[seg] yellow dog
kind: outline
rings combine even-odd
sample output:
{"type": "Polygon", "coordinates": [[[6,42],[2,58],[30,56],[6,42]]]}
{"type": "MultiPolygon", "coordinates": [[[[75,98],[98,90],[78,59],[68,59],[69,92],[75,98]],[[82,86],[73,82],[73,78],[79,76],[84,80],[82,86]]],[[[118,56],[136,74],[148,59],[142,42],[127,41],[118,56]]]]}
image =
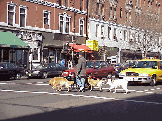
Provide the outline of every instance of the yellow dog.
{"type": "Polygon", "coordinates": [[[90,78],[88,78],[88,82],[91,86],[91,90],[89,91],[92,91],[92,89],[94,86],[98,86],[101,92],[102,88],[102,83],[105,81],[103,80],[98,79],[96,80],[90,78]]]}
{"type": "Polygon", "coordinates": [[[75,81],[68,81],[66,78],[62,77],[55,77],[49,81],[49,85],[53,85],[52,86],[53,89],[57,88],[56,91],[61,91],[62,90],[62,86],[63,88],[65,86],[68,90],[69,93],[69,86],[75,83],[73,82],[75,81]],[[60,88],[61,87],[61,90],[60,88]]]}

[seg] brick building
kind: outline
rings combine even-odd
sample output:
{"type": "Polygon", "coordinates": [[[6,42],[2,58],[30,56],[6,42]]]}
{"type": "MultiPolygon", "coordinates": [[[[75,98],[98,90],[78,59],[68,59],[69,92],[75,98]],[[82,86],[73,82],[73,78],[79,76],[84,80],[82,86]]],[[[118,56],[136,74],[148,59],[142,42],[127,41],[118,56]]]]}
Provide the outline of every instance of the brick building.
{"type": "Polygon", "coordinates": [[[93,0],[95,1],[89,0],[88,7],[88,38],[91,40],[98,40],[98,45],[99,43],[100,48],[104,48],[102,53],[100,54],[103,54],[102,59],[106,59],[105,55],[106,56],[112,56],[116,55],[118,58],[118,62],[124,62],[125,60],[138,59],[142,58],[144,55],[148,57],[155,57],[155,56],[159,58],[159,52],[161,52],[161,44],[162,38],[161,33],[162,27],[161,29],[162,18],[161,20],[162,13],[160,9],[162,2],[161,0],[93,0]],[[113,51],[109,50],[113,47],[115,47],[113,51]]]}
{"type": "Polygon", "coordinates": [[[67,42],[72,42],[72,35],[75,43],[81,44],[85,44],[86,36],[86,30],[87,2],[86,0],[50,0],[46,1],[40,0],[4,0],[0,2],[0,32],[11,32],[19,38],[30,46],[29,55],[29,62],[35,66],[39,65],[41,62],[44,63],[57,62],[61,58],[67,58],[65,54],[61,53],[64,46],[67,42]]]}

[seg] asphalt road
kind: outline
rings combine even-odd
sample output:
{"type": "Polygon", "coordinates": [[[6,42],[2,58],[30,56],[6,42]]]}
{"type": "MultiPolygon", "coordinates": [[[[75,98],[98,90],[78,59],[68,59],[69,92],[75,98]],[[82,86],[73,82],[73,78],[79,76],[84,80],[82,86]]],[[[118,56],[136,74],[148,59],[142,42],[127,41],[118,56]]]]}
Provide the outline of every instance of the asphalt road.
{"type": "Polygon", "coordinates": [[[49,120],[72,120],[76,121],[89,120],[105,120],[116,121],[120,120],[137,121],[162,121],[161,111],[162,107],[162,85],[160,82],[157,86],[153,87],[146,84],[142,84],[128,86],[129,93],[124,95],[124,91],[120,87],[117,91],[117,93],[110,93],[108,89],[110,88],[108,84],[103,85],[103,91],[101,92],[96,87],[90,92],[87,88],[85,92],[79,92],[74,87],[69,93],[65,87],[61,92],[54,91],[48,83],[51,78],[46,79],[28,79],[4,81],[0,81],[0,120],[28,121],[29,120],[42,120],[40,121],[49,120]]]}

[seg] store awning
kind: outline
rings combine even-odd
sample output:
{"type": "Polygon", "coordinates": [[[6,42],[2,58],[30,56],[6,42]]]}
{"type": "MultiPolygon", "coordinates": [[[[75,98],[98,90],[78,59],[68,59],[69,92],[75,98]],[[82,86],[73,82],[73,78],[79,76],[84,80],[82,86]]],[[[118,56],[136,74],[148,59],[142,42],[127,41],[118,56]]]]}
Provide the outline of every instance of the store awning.
{"type": "Polygon", "coordinates": [[[74,50],[76,52],[84,51],[85,52],[92,53],[92,50],[88,47],[85,45],[79,45],[70,43],[69,46],[71,46],[74,50]]]}
{"type": "Polygon", "coordinates": [[[5,47],[20,48],[29,48],[30,46],[24,42],[15,35],[13,33],[7,32],[0,32],[0,47],[5,47]]]}

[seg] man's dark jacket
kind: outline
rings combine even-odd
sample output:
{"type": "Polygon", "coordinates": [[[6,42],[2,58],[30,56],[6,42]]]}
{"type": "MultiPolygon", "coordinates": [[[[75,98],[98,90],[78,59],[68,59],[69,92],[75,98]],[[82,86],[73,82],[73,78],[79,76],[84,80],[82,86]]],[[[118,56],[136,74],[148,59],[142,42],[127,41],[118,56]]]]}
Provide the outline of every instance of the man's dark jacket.
{"type": "Polygon", "coordinates": [[[86,76],[86,59],[82,56],[80,57],[79,58],[76,72],[77,76],[81,76],[79,77],[83,76],[86,76]]]}

